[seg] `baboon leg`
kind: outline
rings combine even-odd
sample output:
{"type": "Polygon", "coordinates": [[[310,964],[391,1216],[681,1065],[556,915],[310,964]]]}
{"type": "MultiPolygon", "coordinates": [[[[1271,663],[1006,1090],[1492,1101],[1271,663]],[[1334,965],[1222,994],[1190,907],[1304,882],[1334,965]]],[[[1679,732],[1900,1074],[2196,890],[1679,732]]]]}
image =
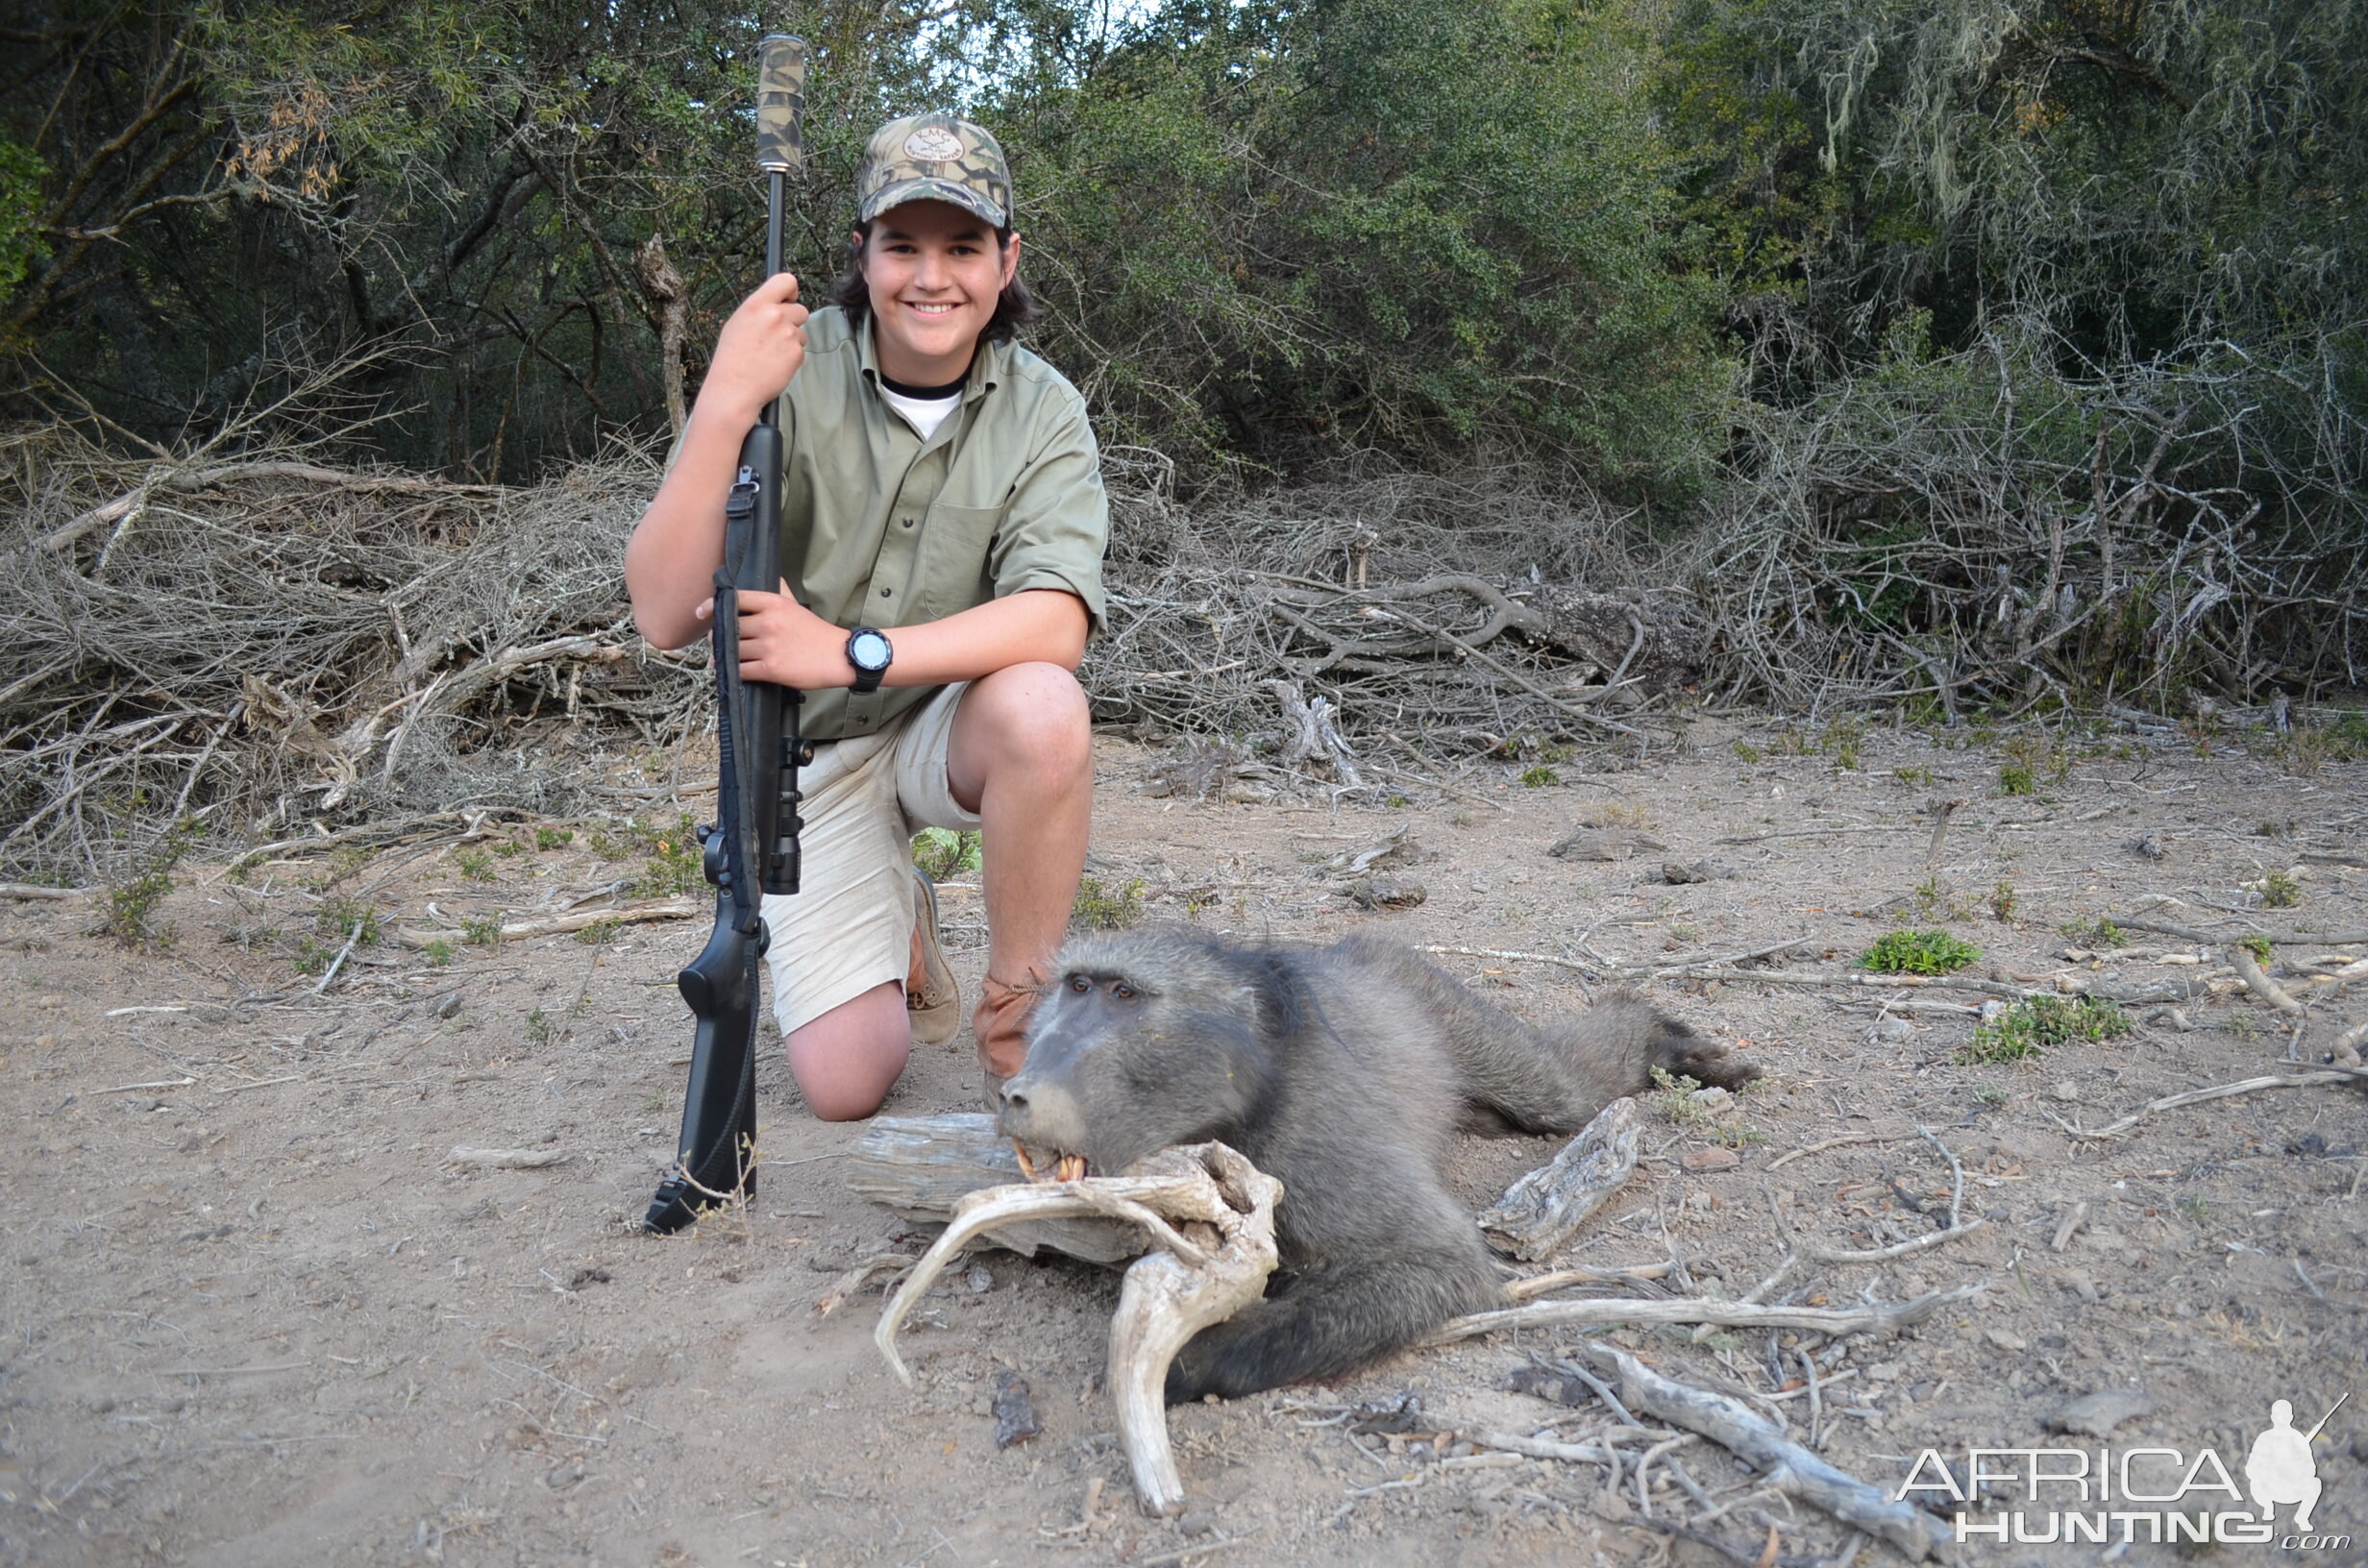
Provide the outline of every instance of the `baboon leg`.
{"type": "MultiPolygon", "coordinates": [[[[1402,985],[1442,1032],[1458,1071],[1460,1091],[1467,1101],[1494,1113],[1515,1128],[1532,1133],[1578,1129],[1613,1097],[1629,1090],[1593,1081],[1601,1075],[1526,1020],[1477,996],[1455,978],[1399,944],[1360,934],[1340,944],[1402,985]]],[[[1640,1054],[1629,1074],[1641,1074],[1640,1054]]]]}
{"type": "Polygon", "coordinates": [[[1193,1338],[1171,1366],[1165,1388],[1169,1404],[1190,1403],[1211,1393],[1232,1399],[1293,1383],[1337,1378],[1415,1340],[1452,1316],[1503,1305],[1501,1291],[1483,1266],[1459,1250],[1346,1261],[1319,1267],[1297,1277],[1282,1294],[1257,1303],[1193,1338]]]}

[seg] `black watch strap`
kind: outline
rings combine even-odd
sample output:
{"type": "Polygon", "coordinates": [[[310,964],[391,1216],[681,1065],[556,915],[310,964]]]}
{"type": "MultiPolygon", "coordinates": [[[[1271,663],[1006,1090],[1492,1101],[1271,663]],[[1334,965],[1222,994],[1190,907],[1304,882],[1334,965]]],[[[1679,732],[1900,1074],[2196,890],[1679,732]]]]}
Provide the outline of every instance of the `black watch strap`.
{"type": "Polygon", "coordinates": [[[846,658],[856,674],[850,690],[858,695],[868,695],[876,691],[893,659],[893,649],[887,638],[876,627],[858,626],[851,629],[846,646],[846,658]]]}

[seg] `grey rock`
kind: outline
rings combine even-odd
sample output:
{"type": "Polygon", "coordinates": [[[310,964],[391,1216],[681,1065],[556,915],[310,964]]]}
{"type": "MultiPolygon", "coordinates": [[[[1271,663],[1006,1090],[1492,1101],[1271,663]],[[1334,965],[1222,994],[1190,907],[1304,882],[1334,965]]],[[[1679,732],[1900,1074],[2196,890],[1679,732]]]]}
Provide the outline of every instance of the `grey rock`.
{"type": "Polygon", "coordinates": [[[1642,851],[1663,851],[1667,845],[1649,835],[1630,829],[1580,827],[1547,849],[1552,857],[1568,861],[1608,862],[1628,859],[1642,851]]]}
{"type": "Polygon", "coordinates": [[[2102,1390],[2079,1397],[2045,1418],[2044,1425],[2049,1432],[2080,1434],[2099,1438],[2107,1437],[2116,1426],[2136,1416],[2152,1413],[2158,1408],[2153,1397],[2141,1389],[2118,1388],[2102,1390]]]}
{"type": "Polygon", "coordinates": [[[1386,876],[1358,877],[1344,890],[1345,895],[1361,907],[1370,910],[1397,910],[1418,907],[1427,899],[1427,892],[1420,882],[1408,877],[1386,876]]]}
{"type": "Polygon", "coordinates": [[[1029,1384],[1007,1368],[997,1370],[992,1408],[997,1423],[995,1439],[998,1449],[1005,1449],[1039,1435],[1042,1431],[1041,1421],[1033,1409],[1029,1384]]]}

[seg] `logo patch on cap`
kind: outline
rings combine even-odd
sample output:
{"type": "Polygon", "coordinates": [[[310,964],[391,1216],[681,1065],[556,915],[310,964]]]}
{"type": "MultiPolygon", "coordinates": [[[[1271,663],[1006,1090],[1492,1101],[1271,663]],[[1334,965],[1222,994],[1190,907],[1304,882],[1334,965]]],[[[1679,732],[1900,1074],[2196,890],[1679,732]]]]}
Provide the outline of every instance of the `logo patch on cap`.
{"type": "Polygon", "coordinates": [[[917,161],[943,162],[957,160],[964,156],[965,150],[960,138],[951,132],[942,127],[930,126],[914,131],[903,142],[903,151],[906,157],[917,161]]]}

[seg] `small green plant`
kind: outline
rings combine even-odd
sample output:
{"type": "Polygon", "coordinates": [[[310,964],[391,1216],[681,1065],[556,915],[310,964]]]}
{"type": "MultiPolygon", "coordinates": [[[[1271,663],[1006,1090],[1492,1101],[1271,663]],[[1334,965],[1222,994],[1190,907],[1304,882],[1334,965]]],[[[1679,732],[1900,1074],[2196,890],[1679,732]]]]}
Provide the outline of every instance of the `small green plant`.
{"type": "Polygon", "coordinates": [[[441,938],[429,940],[422,951],[430,964],[439,967],[449,965],[455,958],[455,950],[449,941],[441,938]]]}
{"type": "Polygon", "coordinates": [[[2092,919],[2068,921],[2059,928],[2060,933],[2080,945],[2091,948],[2118,948],[2128,944],[2128,935],[2109,918],[2101,916],[2092,919]]]}
{"type": "Polygon", "coordinates": [[[339,947],[350,939],[357,947],[375,946],[381,939],[381,913],[377,906],[347,897],[326,899],[316,917],[316,924],[326,938],[333,939],[339,947]]]}
{"type": "Polygon", "coordinates": [[[1408,807],[1411,803],[1409,797],[1401,794],[1394,794],[1387,796],[1385,803],[1389,807],[1394,809],[1402,809],[1408,807]]]}
{"type": "Polygon", "coordinates": [[[1981,949],[1943,931],[1899,931],[1888,932],[1867,949],[1861,959],[1862,967],[1878,972],[1933,975],[1952,973],[1981,959],[1981,949]]]}
{"type": "Polygon", "coordinates": [[[100,920],[93,933],[111,938],[123,946],[136,950],[160,951],[171,946],[176,935],[172,927],[157,922],[157,908],[175,887],[169,874],[202,832],[201,824],[186,819],[166,831],[158,844],[144,873],[124,882],[108,886],[101,903],[100,920]]]}
{"type": "Polygon", "coordinates": [[[1527,769],[1519,776],[1520,783],[1526,788],[1538,788],[1558,785],[1562,782],[1560,776],[1553,768],[1540,764],[1527,769]]]}
{"type": "Polygon", "coordinates": [[[664,1109],[667,1103],[667,1095],[664,1090],[653,1090],[644,1096],[639,1108],[640,1114],[644,1115],[655,1115],[664,1109]]]}
{"type": "Polygon", "coordinates": [[[2271,962],[2274,952],[2274,945],[2267,937],[2258,935],[2250,935],[2237,940],[2235,945],[2249,954],[2259,964],[2265,967],[2271,962]]]}
{"type": "Polygon", "coordinates": [[[557,1024],[544,1010],[537,1008],[530,1013],[526,1020],[526,1035],[530,1043],[538,1047],[548,1047],[556,1040],[558,1032],[557,1024]]]}
{"type": "Polygon", "coordinates": [[[1647,829],[1652,825],[1645,808],[1641,805],[1616,801],[1600,802],[1581,812],[1578,821],[1581,825],[1597,828],[1625,827],[1647,829]]]}
{"type": "Polygon", "coordinates": [[[1547,745],[1542,748],[1539,754],[1539,761],[1549,766],[1557,766],[1566,763],[1570,758],[1571,753],[1568,747],[1557,745],[1547,745]]]}
{"type": "Polygon", "coordinates": [[[1746,764],[1756,764],[1763,760],[1764,754],[1761,748],[1742,739],[1739,739],[1734,742],[1733,748],[1736,756],[1746,764]]]}
{"type": "Polygon", "coordinates": [[[601,945],[614,942],[621,928],[620,922],[612,919],[602,919],[594,921],[576,933],[576,940],[580,943],[592,945],[601,945]]]}
{"type": "Polygon", "coordinates": [[[1977,1102],[1986,1108],[1994,1109],[2004,1106],[2009,1101],[2009,1094],[2005,1087],[1995,1084],[1986,1083],[1977,1087],[1974,1092],[1977,1102]]]}
{"type": "Polygon", "coordinates": [[[1864,725],[1855,718],[1838,717],[1828,722],[1821,742],[1821,748],[1834,758],[1836,768],[1840,771],[1857,771],[1860,767],[1860,749],[1864,731],[1864,725]]]}
{"type": "Polygon", "coordinates": [[[1710,1111],[1690,1096],[1703,1086],[1690,1075],[1671,1075],[1665,1067],[1656,1066],[1651,1069],[1650,1078],[1657,1091],[1651,1098],[1655,1111],[1665,1119],[1682,1126],[1708,1127],[1714,1119],[1710,1111]]]}
{"type": "Polygon", "coordinates": [[[2127,1035],[2132,1026],[2126,1014],[2116,1003],[2099,998],[2039,995],[2012,1005],[1988,1022],[1977,1026],[1971,1041],[1956,1054],[1959,1062],[1968,1064],[1999,1063],[2035,1057],[2045,1048],[2076,1041],[2098,1041],[2127,1035]]]}
{"type": "Polygon", "coordinates": [[[2302,890],[2299,881],[2287,870],[2271,870],[2260,880],[2260,890],[2263,907],[2278,909],[2296,907],[2301,901],[2302,890]]]}
{"type": "Polygon", "coordinates": [[[2036,794],[2036,777],[2031,770],[2020,765],[2009,764],[2001,767],[1998,772],[1999,793],[2011,796],[2027,796],[2036,794]]]}
{"type": "Polygon", "coordinates": [[[1989,909],[1994,919],[2002,923],[2010,922],[2018,905],[2018,894],[2010,882],[2001,878],[1994,886],[1989,897],[1989,909]]]}
{"type": "Polygon", "coordinates": [[[502,920],[499,915],[463,919],[462,929],[464,942],[474,945],[496,946],[501,941],[502,920]]]}
{"type": "Polygon", "coordinates": [[[459,875],[465,880],[481,882],[494,882],[496,876],[490,856],[484,850],[461,850],[455,858],[459,875]]]}
{"type": "Polygon", "coordinates": [[[1459,810],[1451,815],[1450,821],[1452,825],[1461,828],[1468,828],[1471,826],[1474,820],[1473,816],[1470,812],[1459,810]]]}
{"type": "Polygon", "coordinates": [[[523,840],[515,836],[510,836],[490,841],[488,847],[493,854],[505,857],[514,857],[526,852],[528,845],[523,840]]]}
{"type": "Polygon", "coordinates": [[[1892,777],[1901,784],[1911,787],[1931,787],[1935,778],[1933,771],[1928,765],[1906,765],[1893,768],[1892,777]]]}
{"type": "Polygon", "coordinates": [[[547,852],[560,848],[572,843],[574,836],[573,830],[547,825],[537,825],[534,830],[534,843],[537,850],[547,852]]]}
{"type": "Polygon", "coordinates": [[[982,867],[982,839],[977,831],[953,831],[926,826],[911,842],[912,862],[934,881],[943,881],[961,873],[976,873],[982,867]]]}
{"type": "Polygon", "coordinates": [[[695,892],[704,884],[703,852],[693,817],[683,813],[673,828],[649,832],[643,841],[648,857],[630,891],[638,897],[678,896],[695,892]]]}
{"type": "Polygon", "coordinates": [[[2201,1226],[2208,1221],[2210,1214],[2209,1203],[2201,1195],[2189,1195],[2179,1200],[2176,1206],[2181,1213],[2192,1223],[2201,1226]]]}
{"type": "Polygon", "coordinates": [[[1133,879],[1122,887],[1106,889],[1098,878],[1081,877],[1073,912],[1073,921],[1091,929],[1119,929],[1135,923],[1141,918],[1146,888],[1142,879],[1133,879]]]}
{"type": "Polygon", "coordinates": [[[2054,784],[2061,784],[2069,778],[2074,758],[2071,747],[2052,742],[2044,733],[2023,731],[2010,736],[2001,747],[2010,766],[2001,770],[2002,787],[2010,771],[2018,771],[2030,780],[2031,788],[2019,790],[2006,789],[2007,794],[2032,794],[2041,779],[2054,784]]]}
{"type": "Polygon", "coordinates": [[[159,869],[106,890],[97,933],[110,937],[128,949],[157,951],[170,947],[175,938],[173,927],[157,922],[157,908],[175,887],[167,870],[159,869]]]}

